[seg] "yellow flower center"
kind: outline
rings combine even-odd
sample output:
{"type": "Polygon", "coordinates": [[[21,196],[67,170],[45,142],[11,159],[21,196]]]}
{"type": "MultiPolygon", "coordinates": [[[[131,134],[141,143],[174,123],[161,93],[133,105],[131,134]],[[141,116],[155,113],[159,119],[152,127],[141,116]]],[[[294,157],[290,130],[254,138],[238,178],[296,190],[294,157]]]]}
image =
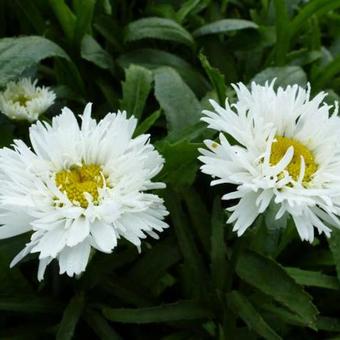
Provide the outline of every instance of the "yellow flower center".
{"type": "Polygon", "coordinates": [[[13,102],[16,102],[20,104],[18,105],[25,106],[28,101],[32,99],[31,98],[23,94],[20,94],[18,95],[13,98],[13,102]]]}
{"type": "Polygon", "coordinates": [[[66,194],[70,201],[84,208],[88,207],[88,201],[85,196],[85,192],[91,195],[93,200],[94,205],[99,203],[99,196],[98,189],[103,187],[106,182],[105,178],[103,174],[100,166],[96,164],[85,164],[81,166],[74,166],[67,170],[62,170],[56,173],[55,180],[57,186],[60,190],[66,194]]]}
{"type": "Polygon", "coordinates": [[[311,181],[313,175],[316,171],[318,167],[313,154],[307,147],[298,141],[287,137],[276,136],[271,148],[270,162],[271,166],[277,164],[283,157],[287,151],[290,146],[294,146],[294,153],[293,157],[291,161],[286,168],[290,175],[294,180],[297,180],[299,176],[301,167],[301,155],[304,159],[305,165],[305,171],[304,176],[302,182],[305,184],[311,181]]]}

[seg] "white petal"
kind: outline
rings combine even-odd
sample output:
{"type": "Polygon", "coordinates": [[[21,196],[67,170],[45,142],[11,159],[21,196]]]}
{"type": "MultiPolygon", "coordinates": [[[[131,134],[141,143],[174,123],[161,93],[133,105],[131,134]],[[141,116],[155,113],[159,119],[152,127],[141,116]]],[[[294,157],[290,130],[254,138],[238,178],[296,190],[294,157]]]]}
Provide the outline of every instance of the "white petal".
{"type": "Polygon", "coordinates": [[[292,146],[290,146],[287,150],[285,154],[279,162],[275,165],[271,167],[270,173],[274,175],[275,175],[283,171],[288,165],[291,161],[293,157],[294,153],[294,147],[292,146]]]}
{"type": "Polygon", "coordinates": [[[250,193],[243,197],[240,201],[235,208],[235,210],[228,220],[228,224],[236,220],[236,222],[233,228],[234,231],[237,231],[238,236],[241,236],[245,231],[255,220],[259,213],[258,209],[256,205],[256,201],[258,194],[256,193],[250,193]]]}
{"type": "Polygon", "coordinates": [[[38,281],[42,281],[44,277],[44,275],[46,268],[50,263],[53,259],[54,258],[44,258],[39,261],[38,274],[37,276],[38,280],[38,281]]]}
{"type": "Polygon", "coordinates": [[[89,257],[91,248],[88,240],[87,239],[82,242],[71,248],[69,247],[65,247],[58,257],[59,260],[60,274],[67,273],[67,275],[72,277],[74,274],[77,275],[84,271],[88,262],[89,257]]]}
{"type": "Polygon", "coordinates": [[[15,212],[2,210],[0,216],[0,224],[4,224],[0,228],[0,239],[4,239],[28,232],[33,229],[30,224],[33,218],[25,212],[20,212],[19,214],[16,210],[15,212]]]}
{"type": "Polygon", "coordinates": [[[104,252],[109,253],[111,252],[113,248],[117,245],[117,238],[116,233],[113,226],[108,224],[102,223],[99,221],[95,221],[95,222],[91,224],[91,234],[96,246],[96,248],[104,252]]]}
{"type": "Polygon", "coordinates": [[[16,225],[7,225],[0,227],[0,239],[4,239],[18,235],[25,233],[31,230],[32,228],[29,224],[25,224],[21,225],[22,224],[18,224],[16,225]]]}
{"type": "Polygon", "coordinates": [[[66,235],[66,234],[63,228],[58,228],[51,231],[46,232],[44,236],[40,239],[39,243],[32,249],[32,252],[40,252],[39,258],[41,259],[43,258],[50,257],[55,258],[59,252],[60,251],[65,247],[66,235]]]}
{"type": "Polygon", "coordinates": [[[273,192],[270,188],[269,190],[264,190],[258,197],[256,201],[256,205],[258,206],[259,212],[259,213],[263,213],[267,208],[270,203],[273,196],[273,192]]]}
{"type": "Polygon", "coordinates": [[[72,247],[76,245],[81,242],[89,235],[90,229],[89,221],[86,218],[82,217],[77,218],[79,219],[74,220],[74,221],[67,232],[66,245],[70,247],[72,247]]]}
{"type": "Polygon", "coordinates": [[[307,224],[308,222],[306,224],[305,217],[303,216],[294,216],[293,214],[293,217],[297,230],[302,241],[307,240],[305,241],[309,241],[310,239],[310,234],[309,230],[310,228],[313,229],[313,227],[311,224],[307,224]]]}
{"type": "Polygon", "coordinates": [[[29,254],[32,248],[32,246],[26,245],[25,248],[20,251],[13,259],[10,264],[10,268],[14,267],[17,263],[21,261],[25,256],[29,254]]]}

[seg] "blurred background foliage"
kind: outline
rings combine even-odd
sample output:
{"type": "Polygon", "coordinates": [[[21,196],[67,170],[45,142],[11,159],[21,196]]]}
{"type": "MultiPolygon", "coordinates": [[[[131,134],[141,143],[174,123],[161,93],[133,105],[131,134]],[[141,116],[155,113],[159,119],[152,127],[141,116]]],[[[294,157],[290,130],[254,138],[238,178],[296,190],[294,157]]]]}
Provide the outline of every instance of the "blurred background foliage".
{"type": "MultiPolygon", "coordinates": [[[[167,340],[194,339],[312,339],[340,337],[340,231],[334,231],[330,240],[321,237],[311,245],[300,241],[291,222],[283,229],[262,217],[258,218],[255,226],[239,239],[225,223],[227,217],[220,199],[227,186],[211,188],[207,177],[198,173],[197,149],[205,138],[214,136],[199,121],[202,109],[209,106],[208,99],[213,98],[223,103],[227,95],[233,101],[234,93],[230,83],[241,81],[247,84],[254,80],[260,83],[277,78],[276,85],[311,83],[313,93],[326,89],[330,105],[337,99],[340,88],[340,0],[185,0],[179,1],[115,0],[0,0],[0,87],[10,80],[28,76],[39,79],[40,84],[51,86],[57,92],[58,100],[48,113],[46,119],[58,114],[65,104],[80,114],[86,102],[94,102],[95,117],[101,119],[107,112],[123,109],[137,117],[139,122],[136,134],[150,133],[153,142],[167,161],[159,178],[168,184],[161,193],[170,212],[169,222],[172,227],[162,234],[159,241],[144,240],[141,255],[130,245],[124,242],[110,255],[96,253],[84,274],[78,280],[58,275],[57,264],[49,268],[42,284],[36,280],[37,259],[32,255],[11,271],[8,267],[10,260],[23,246],[30,235],[0,241],[0,339],[157,339],[167,340]]],[[[0,116],[0,144],[7,147],[14,138],[28,139],[26,123],[14,123],[0,116]]]]}

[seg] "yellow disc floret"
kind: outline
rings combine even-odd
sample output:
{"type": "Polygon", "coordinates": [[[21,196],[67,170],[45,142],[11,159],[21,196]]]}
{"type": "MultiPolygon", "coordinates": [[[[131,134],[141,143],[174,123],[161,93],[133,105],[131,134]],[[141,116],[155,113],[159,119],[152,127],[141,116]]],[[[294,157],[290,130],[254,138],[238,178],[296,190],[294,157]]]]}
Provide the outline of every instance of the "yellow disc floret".
{"type": "Polygon", "coordinates": [[[301,166],[301,155],[304,159],[305,167],[305,171],[303,181],[302,179],[303,184],[310,182],[314,173],[315,173],[318,167],[313,154],[307,147],[300,142],[294,139],[289,138],[280,136],[276,136],[271,148],[270,162],[271,166],[277,164],[283,157],[291,145],[294,149],[294,154],[292,160],[286,168],[292,178],[296,181],[299,177],[301,166]]]}
{"type": "Polygon", "coordinates": [[[105,179],[103,175],[102,170],[100,166],[96,164],[85,164],[81,166],[74,166],[67,170],[62,170],[55,174],[55,181],[58,188],[67,195],[68,199],[72,202],[84,208],[88,207],[88,201],[84,194],[87,193],[91,195],[94,204],[98,204],[99,196],[98,189],[103,187],[105,183],[105,179]]]}
{"type": "Polygon", "coordinates": [[[24,94],[19,94],[17,95],[12,99],[14,103],[19,103],[19,105],[24,106],[28,103],[27,102],[31,100],[33,98],[31,98],[24,94]]]}

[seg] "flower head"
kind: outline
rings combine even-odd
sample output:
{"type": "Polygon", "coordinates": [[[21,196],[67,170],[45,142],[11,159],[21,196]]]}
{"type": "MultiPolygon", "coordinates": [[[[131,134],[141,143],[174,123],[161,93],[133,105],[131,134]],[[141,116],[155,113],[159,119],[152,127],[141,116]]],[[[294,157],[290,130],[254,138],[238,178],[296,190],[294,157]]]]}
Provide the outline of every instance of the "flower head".
{"type": "Polygon", "coordinates": [[[16,120],[26,120],[30,122],[36,121],[40,115],[46,111],[54,102],[56,97],[55,93],[47,87],[41,87],[37,86],[37,79],[33,83],[30,78],[24,78],[16,82],[12,81],[8,83],[4,91],[0,93],[0,111],[11,119],[16,120]]]}
{"type": "Polygon", "coordinates": [[[12,262],[11,267],[29,253],[39,253],[40,260],[38,278],[42,279],[47,265],[54,259],[58,259],[61,274],[66,272],[70,277],[84,271],[90,255],[91,248],[110,254],[116,246],[118,238],[125,238],[139,248],[142,240],[147,235],[157,238],[155,231],[161,232],[167,225],[163,220],[167,213],[161,198],[146,191],[165,187],[163,183],[152,182],[152,178],[160,171],[163,165],[163,159],[150,143],[148,134],[132,138],[137,122],[135,118],[127,118],[125,112],[109,113],[98,124],[91,116],[91,103],[85,109],[80,128],[74,115],[68,108],[64,108],[61,115],[54,117],[51,124],[38,122],[29,128],[32,150],[20,140],[14,141],[14,149],[5,148],[0,150],[0,224],[0,239],[32,231],[31,240],[12,262]]]}
{"type": "Polygon", "coordinates": [[[228,222],[233,224],[239,236],[252,224],[258,215],[266,211],[270,206],[277,220],[285,216],[291,215],[302,240],[314,241],[314,229],[329,236],[331,231],[330,226],[339,226],[340,204],[340,141],[338,137],[340,126],[340,119],[336,116],[338,108],[336,103],[334,112],[330,114],[331,107],[323,102],[326,94],[321,92],[311,100],[309,87],[305,89],[295,85],[284,88],[279,87],[275,92],[273,83],[262,86],[252,83],[250,91],[241,83],[234,87],[238,99],[236,103],[230,106],[227,100],[224,108],[211,99],[214,111],[204,111],[205,117],[201,119],[208,123],[210,128],[220,131],[219,143],[209,140],[205,141],[208,150],[202,148],[200,160],[204,163],[201,168],[203,172],[214,177],[212,184],[228,183],[236,185],[235,190],[222,196],[224,200],[239,200],[237,204],[228,209],[232,212],[228,222]],[[232,144],[230,137],[234,140],[232,144]]]}

